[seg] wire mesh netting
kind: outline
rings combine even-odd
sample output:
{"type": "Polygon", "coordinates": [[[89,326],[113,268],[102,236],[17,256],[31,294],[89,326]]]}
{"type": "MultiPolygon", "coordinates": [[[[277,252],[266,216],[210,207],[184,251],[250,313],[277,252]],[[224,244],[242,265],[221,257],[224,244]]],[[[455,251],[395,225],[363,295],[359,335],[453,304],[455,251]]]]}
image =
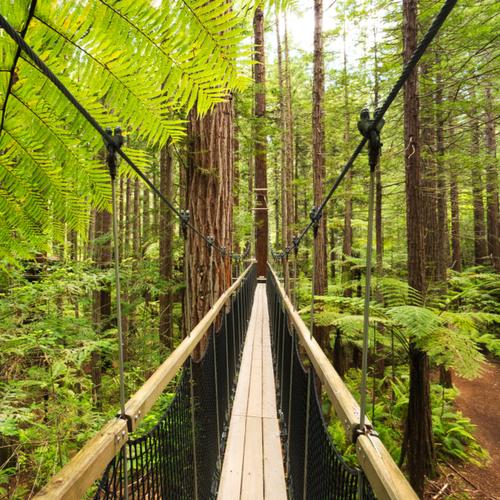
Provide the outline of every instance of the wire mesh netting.
{"type": "MultiPolygon", "coordinates": [[[[229,305],[212,327],[204,355],[199,361],[187,360],[184,366],[172,401],[155,426],[139,438],[130,440],[126,443],[128,499],[139,499],[152,498],[175,500],[209,499],[216,498],[228,428],[236,375],[240,362],[242,349],[251,310],[256,282],[255,264],[241,286],[231,299],[229,305]]],[[[94,500],[109,499],[121,499],[125,497],[124,456],[121,451],[110,463],[98,485],[94,500]]]]}
{"type": "Polygon", "coordinates": [[[337,450],[330,436],[327,424],[324,418],[314,376],[313,368],[305,368],[302,362],[295,333],[290,325],[273,275],[269,272],[267,282],[268,301],[270,310],[271,336],[280,418],[286,461],[289,498],[340,500],[359,499],[375,499],[374,494],[361,469],[350,467],[337,450]]]}

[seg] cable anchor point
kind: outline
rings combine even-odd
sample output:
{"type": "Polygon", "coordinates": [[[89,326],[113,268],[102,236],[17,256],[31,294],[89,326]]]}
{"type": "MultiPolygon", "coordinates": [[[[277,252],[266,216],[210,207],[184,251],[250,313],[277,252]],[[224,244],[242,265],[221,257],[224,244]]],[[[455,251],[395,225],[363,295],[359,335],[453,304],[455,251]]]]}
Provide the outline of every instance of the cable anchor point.
{"type": "Polygon", "coordinates": [[[381,108],[377,108],[374,113],[374,117],[372,120],[368,108],[363,108],[360,113],[360,118],[358,122],[358,129],[362,136],[368,139],[368,149],[369,163],[371,170],[375,170],[379,160],[381,152],[382,144],[380,140],[380,133],[386,121],[381,116],[381,108]]]}
{"type": "Polygon", "coordinates": [[[352,442],[355,443],[360,435],[379,437],[379,435],[377,431],[375,431],[375,430],[371,424],[365,424],[362,429],[361,424],[357,424],[354,429],[353,432],[352,442]]]}
{"type": "Polygon", "coordinates": [[[117,156],[117,151],[124,145],[125,139],[122,134],[122,130],[120,126],[116,126],[114,130],[114,136],[110,127],[105,129],[106,134],[105,143],[107,151],[106,160],[110,175],[113,180],[116,178],[118,161],[117,156]]]}
{"type": "Polygon", "coordinates": [[[299,248],[299,244],[300,240],[298,236],[299,235],[295,235],[292,240],[293,249],[295,257],[297,257],[299,248]]]}
{"type": "Polygon", "coordinates": [[[189,210],[180,210],[179,215],[180,213],[181,228],[183,233],[184,239],[187,239],[187,231],[190,218],[190,214],[189,210]]]}
{"type": "Polygon", "coordinates": [[[313,225],[313,232],[315,239],[317,235],[319,228],[319,222],[321,218],[322,214],[323,213],[319,211],[318,207],[314,206],[311,210],[310,215],[310,220],[312,221],[313,225]]]}

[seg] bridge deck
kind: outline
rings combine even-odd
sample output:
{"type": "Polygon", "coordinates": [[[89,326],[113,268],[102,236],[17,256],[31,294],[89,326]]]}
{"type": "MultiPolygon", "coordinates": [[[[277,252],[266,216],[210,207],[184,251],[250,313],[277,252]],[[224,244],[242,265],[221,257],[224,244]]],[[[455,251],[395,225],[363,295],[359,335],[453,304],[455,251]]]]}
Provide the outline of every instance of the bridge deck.
{"type": "Polygon", "coordinates": [[[269,319],[265,284],[258,284],[256,290],[248,331],[244,347],[241,366],[231,419],[218,496],[218,500],[252,499],[283,500],[287,498],[277,410],[270,340],[269,319]]]}

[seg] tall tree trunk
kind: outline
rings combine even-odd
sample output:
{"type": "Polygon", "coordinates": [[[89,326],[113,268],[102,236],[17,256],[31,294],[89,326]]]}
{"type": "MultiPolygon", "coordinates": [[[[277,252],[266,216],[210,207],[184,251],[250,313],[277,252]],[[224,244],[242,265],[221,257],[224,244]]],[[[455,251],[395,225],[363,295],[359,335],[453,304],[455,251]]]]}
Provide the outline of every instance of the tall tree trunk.
{"type": "MultiPolygon", "coordinates": [[[[292,86],[291,79],[288,34],[287,17],[285,11],[284,50],[285,57],[284,66],[285,94],[285,143],[286,161],[285,170],[286,214],[287,218],[286,229],[286,245],[290,247],[292,243],[293,230],[295,217],[294,212],[294,208],[295,204],[294,199],[293,179],[294,159],[294,123],[292,101],[292,86]]],[[[286,265],[286,273],[289,277],[290,273],[287,260],[286,265]]],[[[295,285],[296,276],[294,276],[293,290],[295,285]]],[[[292,287],[290,284],[288,292],[292,291],[292,287]]]]}
{"type": "MultiPolygon", "coordinates": [[[[101,270],[108,269],[111,265],[111,241],[110,237],[111,225],[111,214],[107,211],[98,211],[95,216],[95,229],[94,260],[97,268],[101,270]]],[[[93,292],[92,317],[94,326],[100,334],[111,327],[110,319],[111,317],[111,293],[109,284],[100,283],[100,289],[93,292]]],[[[92,352],[91,361],[91,375],[93,386],[92,390],[94,403],[99,409],[101,405],[102,365],[100,351],[96,350],[92,352]]]]}
{"type": "Polygon", "coordinates": [[[273,166],[274,184],[274,201],[275,235],[274,239],[276,247],[280,248],[282,246],[281,227],[280,221],[282,221],[283,217],[280,218],[280,214],[282,207],[280,202],[281,202],[280,192],[281,178],[282,173],[279,164],[278,156],[278,152],[276,150],[271,158],[273,166]]]}
{"type": "MultiPolygon", "coordinates": [[[[232,247],[233,187],[233,176],[234,114],[232,97],[219,104],[209,113],[203,117],[197,117],[192,111],[188,122],[189,156],[186,184],[186,199],[192,225],[206,235],[213,236],[218,245],[224,247],[229,252],[232,247]]],[[[189,253],[187,257],[189,268],[188,283],[191,303],[190,318],[191,328],[195,326],[211,308],[213,292],[214,301],[231,285],[231,263],[229,258],[223,256],[217,251],[212,252],[206,242],[188,229],[189,253]],[[213,256],[212,265],[210,261],[211,252],[213,256]]],[[[202,342],[197,352],[199,356],[205,349],[206,343],[202,342]]]]}
{"type": "Polygon", "coordinates": [[[500,221],[499,206],[498,183],[498,164],[496,154],[496,139],[495,126],[494,105],[491,86],[487,85],[485,89],[486,107],[486,127],[485,140],[488,157],[488,162],[486,168],[486,176],[487,224],[487,234],[488,252],[491,257],[496,272],[500,273],[500,221]]]}
{"type": "MultiPolygon", "coordinates": [[[[159,229],[159,216],[160,218],[159,209],[159,200],[157,196],[152,196],[152,231],[153,235],[157,236],[159,229]]],[[[153,178],[153,182],[156,187],[158,184],[158,173],[156,169],[154,169],[152,174],[153,178]]]]}
{"type": "Polygon", "coordinates": [[[421,132],[420,142],[421,146],[422,190],[422,207],[425,222],[424,227],[425,257],[426,278],[428,282],[434,283],[438,280],[436,273],[438,254],[437,188],[437,171],[435,157],[435,151],[436,141],[435,137],[434,116],[431,68],[427,61],[421,65],[421,81],[422,93],[425,97],[420,100],[421,132]]]}
{"type": "Polygon", "coordinates": [[[436,58],[438,68],[436,93],[435,97],[436,111],[436,152],[437,182],[436,186],[437,200],[437,243],[436,280],[443,285],[440,287],[444,290],[446,284],[450,250],[449,246],[448,223],[447,200],[445,156],[444,129],[444,121],[442,109],[443,101],[443,85],[440,64],[440,57],[437,53],[436,58]]]}
{"type": "MultiPolygon", "coordinates": [[[[352,231],[352,212],[353,208],[352,193],[353,174],[351,169],[347,174],[344,183],[344,217],[342,258],[344,261],[342,272],[342,280],[344,283],[352,281],[351,264],[348,259],[352,256],[353,229],[352,231]]],[[[343,24],[343,83],[344,105],[344,141],[345,149],[344,153],[347,158],[350,153],[349,149],[350,133],[349,91],[348,85],[347,62],[347,51],[346,42],[347,38],[346,29],[346,20],[344,15],[343,24]]],[[[344,296],[348,297],[352,297],[352,287],[350,286],[344,290],[344,296]]]]}
{"type": "MultiPolygon", "coordinates": [[[[279,124],[281,132],[281,212],[282,216],[281,221],[282,222],[281,229],[282,246],[287,248],[290,244],[289,236],[290,232],[288,226],[290,218],[288,212],[291,193],[288,189],[287,179],[288,175],[287,170],[289,165],[288,156],[290,152],[287,146],[287,142],[288,126],[286,113],[284,81],[285,77],[283,67],[282,47],[281,43],[279,19],[276,12],[276,26],[278,65],[279,99],[280,117],[279,124]]],[[[283,274],[285,291],[290,295],[290,275],[287,257],[283,262],[283,274]]]]}
{"type": "Polygon", "coordinates": [[[150,192],[148,187],[144,186],[142,193],[142,234],[141,241],[145,244],[149,240],[150,236],[150,192]]]}
{"type": "MultiPolygon", "coordinates": [[[[404,86],[404,124],[407,218],[408,274],[409,285],[424,294],[426,289],[425,280],[425,262],[424,225],[422,210],[420,151],[419,108],[417,74],[414,70],[404,86]]],[[[434,458],[430,396],[429,364],[428,355],[416,346],[414,339],[410,339],[409,363],[410,367],[410,391],[405,433],[406,451],[408,458],[408,467],[411,484],[419,496],[423,496],[425,475],[433,474],[434,458]]],[[[417,45],[417,0],[403,0],[403,23],[404,63],[409,60],[417,45]]]]}
{"type": "Polygon", "coordinates": [[[130,255],[131,232],[133,224],[132,215],[132,180],[128,177],[126,181],[125,208],[125,215],[124,240],[124,253],[123,257],[129,257],[130,255]]]}
{"type": "MultiPolygon", "coordinates": [[[[382,201],[383,194],[382,177],[380,161],[376,164],[375,177],[375,227],[376,249],[376,271],[378,276],[381,277],[383,273],[383,252],[384,248],[383,241],[383,221],[382,217],[383,199],[382,201]]],[[[374,32],[374,100],[375,108],[378,108],[379,103],[380,85],[380,80],[378,68],[378,35],[376,22],[374,24],[373,30],[374,32]]]]}
{"type": "MultiPolygon", "coordinates": [[[[319,207],[324,197],[325,167],[324,108],[324,89],[325,85],[324,70],[323,35],[323,0],[314,0],[315,27],[314,34],[314,59],[313,92],[312,129],[313,180],[314,202],[315,207],[319,207]]],[[[317,234],[314,239],[314,295],[325,295],[328,287],[327,256],[327,214],[325,210],[320,220],[317,234]]],[[[325,349],[329,346],[327,328],[314,326],[313,333],[321,346],[325,349]]]]}
{"type": "Polygon", "coordinates": [[[134,186],[134,202],[133,235],[133,250],[136,263],[141,257],[141,223],[140,205],[141,207],[140,198],[141,194],[140,183],[139,179],[135,179],[134,186]]]}
{"type": "Polygon", "coordinates": [[[451,235],[452,257],[452,263],[451,268],[458,272],[462,272],[462,259],[460,235],[460,216],[458,190],[458,177],[455,169],[451,168],[449,173],[450,179],[450,197],[451,219],[451,235]]]}
{"type": "Polygon", "coordinates": [[[268,231],[267,186],[267,154],[265,125],[266,107],[265,80],[265,57],[264,34],[264,11],[259,7],[255,12],[253,21],[255,54],[254,59],[256,63],[254,66],[255,78],[255,189],[255,222],[256,244],[257,276],[267,276],[268,231]]]}
{"type": "MultiPolygon", "coordinates": [[[[173,306],[172,280],[173,278],[173,247],[174,229],[172,213],[169,208],[162,203],[160,207],[159,228],[159,267],[161,279],[166,283],[164,292],[159,295],[159,334],[160,342],[169,349],[173,349],[173,320],[172,316],[173,306]]],[[[173,162],[169,143],[160,150],[160,189],[162,193],[167,199],[172,200],[173,196],[173,162]]]]}
{"type": "Polygon", "coordinates": [[[483,172],[483,167],[480,156],[480,141],[479,124],[478,120],[474,119],[473,124],[471,142],[471,155],[473,163],[471,169],[471,179],[473,202],[474,234],[474,265],[482,265],[486,264],[488,253],[485,223],[484,194],[484,189],[482,176],[483,172]]]}

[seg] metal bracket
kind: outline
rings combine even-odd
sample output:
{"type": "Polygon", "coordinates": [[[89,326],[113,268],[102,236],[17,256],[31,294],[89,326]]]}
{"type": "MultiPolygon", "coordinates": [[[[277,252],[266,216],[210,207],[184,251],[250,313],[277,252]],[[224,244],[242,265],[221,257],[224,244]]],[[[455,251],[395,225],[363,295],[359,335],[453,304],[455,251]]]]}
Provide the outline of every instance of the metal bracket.
{"type": "Polygon", "coordinates": [[[358,424],[354,427],[353,431],[352,442],[355,443],[360,435],[379,437],[379,434],[375,430],[372,425],[366,424],[365,424],[364,428],[361,428],[360,424],[358,424]]]}

